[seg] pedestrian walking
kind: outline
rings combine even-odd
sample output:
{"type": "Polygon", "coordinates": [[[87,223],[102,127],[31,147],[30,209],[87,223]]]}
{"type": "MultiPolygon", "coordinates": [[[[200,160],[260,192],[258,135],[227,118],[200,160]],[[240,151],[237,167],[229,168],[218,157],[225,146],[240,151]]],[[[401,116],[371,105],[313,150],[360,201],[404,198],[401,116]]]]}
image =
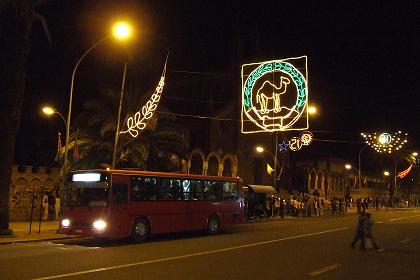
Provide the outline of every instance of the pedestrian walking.
{"type": "Polygon", "coordinates": [[[46,194],[45,193],[42,197],[42,220],[48,220],[49,205],[48,204],[48,195],[46,194]]]}
{"type": "Polygon", "coordinates": [[[281,218],[284,218],[285,212],[286,203],[285,199],[281,198],[280,201],[280,214],[281,218]]]}
{"type": "Polygon", "coordinates": [[[55,199],[54,195],[52,191],[51,190],[48,194],[48,220],[54,220],[55,209],[55,199]]]}
{"type": "Polygon", "coordinates": [[[340,197],[338,201],[339,207],[339,213],[342,214],[343,214],[343,199],[341,198],[340,197]]]}
{"type": "Polygon", "coordinates": [[[60,206],[61,208],[61,201],[60,192],[57,191],[56,193],[55,200],[55,219],[58,220],[60,219],[61,210],[60,206]]]}
{"type": "MultiPolygon", "coordinates": [[[[363,228],[364,236],[365,240],[368,239],[370,240],[375,250],[380,250],[380,249],[376,242],[372,232],[373,226],[373,220],[371,219],[371,215],[370,213],[366,213],[366,217],[363,222],[362,226],[363,228]]],[[[366,243],[366,242],[367,241],[363,242],[366,243]]]]}
{"type": "Polygon", "coordinates": [[[365,213],[367,208],[367,199],[365,198],[363,198],[361,203],[362,207],[362,212],[365,213]]]}
{"type": "Polygon", "coordinates": [[[365,240],[364,221],[366,220],[366,216],[363,212],[359,214],[357,226],[355,236],[353,240],[350,245],[353,248],[355,248],[356,243],[360,240],[360,249],[364,249],[366,248],[365,244],[365,240]]]}
{"type": "Polygon", "coordinates": [[[356,203],[357,210],[357,214],[360,214],[362,211],[362,202],[360,198],[357,198],[356,203]]]}
{"type": "Polygon", "coordinates": [[[320,203],[319,212],[320,216],[324,216],[323,215],[324,202],[323,198],[321,198],[320,203]]]}

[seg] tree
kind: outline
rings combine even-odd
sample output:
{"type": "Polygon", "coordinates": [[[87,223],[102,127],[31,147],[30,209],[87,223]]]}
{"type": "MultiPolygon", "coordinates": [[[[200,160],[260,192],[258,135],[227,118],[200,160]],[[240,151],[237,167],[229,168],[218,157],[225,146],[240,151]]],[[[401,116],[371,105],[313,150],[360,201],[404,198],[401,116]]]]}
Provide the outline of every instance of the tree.
{"type": "Polygon", "coordinates": [[[49,40],[51,42],[45,19],[34,11],[35,7],[46,3],[49,0],[0,0],[0,74],[2,80],[0,84],[0,91],[2,95],[2,107],[0,111],[0,128],[2,132],[0,139],[0,235],[9,235],[13,233],[9,228],[9,192],[16,137],[20,125],[21,115],[21,109],[25,91],[26,73],[26,66],[30,48],[29,40],[31,28],[36,20],[40,21],[49,40]]]}
{"type": "MultiPolygon", "coordinates": [[[[187,146],[182,129],[176,125],[176,118],[161,105],[160,110],[165,112],[154,115],[146,127],[138,137],[133,139],[127,134],[121,135],[117,152],[117,168],[135,168],[143,170],[168,171],[180,170],[181,161],[186,158],[187,146]]],[[[111,90],[103,90],[99,97],[86,101],[83,106],[83,110],[75,120],[75,131],[70,135],[69,151],[74,150],[76,142],[80,161],[70,161],[69,168],[74,169],[88,169],[109,166],[112,161],[117,114],[119,99],[119,93],[111,90]]],[[[132,115],[138,108],[130,108],[131,104],[143,104],[151,94],[140,94],[138,89],[134,90],[128,89],[126,95],[130,102],[124,102],[128,108],[127,116],[132,115]]]]}

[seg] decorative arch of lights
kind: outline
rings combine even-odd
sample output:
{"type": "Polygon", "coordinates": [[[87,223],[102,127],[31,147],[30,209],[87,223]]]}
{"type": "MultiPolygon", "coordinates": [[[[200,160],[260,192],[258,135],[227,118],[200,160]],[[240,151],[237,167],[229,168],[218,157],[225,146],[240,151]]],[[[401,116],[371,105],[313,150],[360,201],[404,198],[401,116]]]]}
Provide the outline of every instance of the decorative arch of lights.
{"type": "Polygon", "coordinates": [[[415,156],[412,155],[406,159],[409,163],[410,164],[409,167],[404,170],[400,172],[398,172],[396,176],[400,178],[403,178],[409,174],[414,166],[415,166],[416,162],[417,161],[415,156]]]}
{"type": "Polygon", "coordinates": [[[411,169],[412,171],[413,164],[409,164],[411,165],[406,169],[402,171],[397,173],[397,177],[402,178],[403,178],[410,173],[411,169]]]}
{"type": "Polygon", "coordinates": [[[307,64],[307,56],[296,57],[262,62],[258,63],[244,64],[241,71],[242,81],[242,111],[241,115],[242,133],[272,132],[277,131],[304,130],[309,129],[307,106],[308,101],[307,64]],[[282,98],[287,97],[295,100],[294,104],[286,104],[290,107],[282,105],[282,98]],[[294,64],[304,65],[303,73],[294,64]],[[274,79],[275,75],[279,81],[278,85],[274,84],[274,79]]]}
{"type": "Polygon", "coordinates": [[[367,133],[361,133],[362,136],[367,144],[380,153],[392,153],[393,151],[397,151],[401,149],[407,142],[407,133],[402,133],[400,130],[392,135],[388,133],[381,133],[379,134],[375,133],[371,134],[367,133]]]}
{"type": "Polygon", "coordinates": [[[126,122],[127,128],[126,130],[122,130],[119,134],[124,134],[128,133],[134,138],[138,136],[141,131],[145,128],[148,122],[154,114],[156,110],[162,94],[165,80],[167,61],[167,57],[165,63],[162,73],[161,77],[156,88],[154,92],[144,106],[132,116],[128,118],[126,122]]]}

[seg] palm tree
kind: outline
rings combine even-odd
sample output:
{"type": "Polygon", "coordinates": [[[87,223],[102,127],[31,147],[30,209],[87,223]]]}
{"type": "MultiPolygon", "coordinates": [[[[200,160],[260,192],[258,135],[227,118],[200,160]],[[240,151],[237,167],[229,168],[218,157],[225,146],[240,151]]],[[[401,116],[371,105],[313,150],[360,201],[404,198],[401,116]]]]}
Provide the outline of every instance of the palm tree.
{"type": "Polygon", "coordinates": [[[0,73],[2,81],[0,84],[0,91],[2,94],[2,107],[0,111],[0,128],[3,135],[0,140],[0,235],[9,235],[13,233],[9,228],[9,192],[16,137],[20,125],[21,115],[21,110],[25,88],[27,59],[30,51],[29,35],[34,22],[40,20],[47,36],[50,42],[51,42],[45,19],[34,11],[35,7],[46,3],[49,0],[0,0],[0,73]]]}
{"type": "MultiPolygon", "coordinates": [[[[159,114],[155,114],[149,122],[147,126],[138,137],[134,139],[125,134],[121,135],[117,152],[118,157],[117,162],[117,168],[134,168],[144,170],[179,171],[181,160],[186,158],[187,145],[181,129],[176,124],[176,119],[173,115],[169,114],[165,108],[160,105],[160,110],[165,112],[159,114]]],[[[84,103],[83,110],[80,115],[76,118],[75,123],[76,131],[71,134],[69,146],[69,150],[74,149],[75,143],[77,143],[80,159],[79,161],[70,161],[69,168],[74,169],[85,169],[98,168],[111,165],[112,159],[119,93],[111,90],[101,92],[99,98],[91,99],[84,103]]],[[[131,101],[124,104],[143,104],[151,94],[140,94],[138,89],[128,89],[125,96],[131,101]]],[[[132,108],[129,106],[127,116],[132,115],[136,108],[132,108]]]]}

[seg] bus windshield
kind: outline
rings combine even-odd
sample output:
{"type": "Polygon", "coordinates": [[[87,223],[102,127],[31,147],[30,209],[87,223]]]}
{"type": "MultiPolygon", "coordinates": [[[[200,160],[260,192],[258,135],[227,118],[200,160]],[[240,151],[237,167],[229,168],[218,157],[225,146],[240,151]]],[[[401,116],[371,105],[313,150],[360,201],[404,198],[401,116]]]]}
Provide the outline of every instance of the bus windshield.
{"type": "Polygon", "coordinates": [[[69,185],[67,200],[66,204],[71,207],[107,207],[109,203],[109,187],[108,183],[104,182],[70,182],[69,185]]]}

